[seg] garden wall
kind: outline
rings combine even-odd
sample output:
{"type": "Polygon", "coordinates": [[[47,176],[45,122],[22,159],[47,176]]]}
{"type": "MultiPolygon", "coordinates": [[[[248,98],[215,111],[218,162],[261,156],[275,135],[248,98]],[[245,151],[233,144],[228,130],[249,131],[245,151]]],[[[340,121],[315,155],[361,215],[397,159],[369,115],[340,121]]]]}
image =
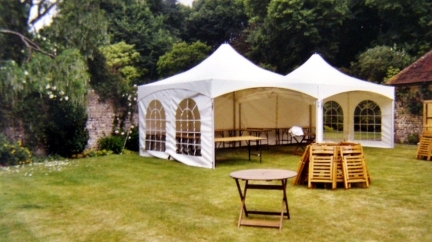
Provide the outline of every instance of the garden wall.
{"type": "Polygon", "coordinates": [[[422,115],[413,115],[409,113],[407,107],[403,106],[402,103],[397,101],[395,104],[395,122],[394,126],[395,130],[395,143],[407,143],[417,142],[413,138],[417,137],[418,139],[422,132],[422,115]]]}
{"type": "MultiPolygon", "coordinates": [[[[120,114],[116,111],[113,100],[99,101],[99,96],[93,91],[88,93],[87,100],[87,111],[88,117],[86,127],[89,133],[89,139],[87,143],[86,149],[97,148],[98,144],[97,143],[100,138],[111,135],[113,131],[115,124],[114,119],[120,114]]],[[[132,124],[128,120],[124,120],[125,124],[127,128],[138,123],[138,114],[133,112],[132,124]]]]}

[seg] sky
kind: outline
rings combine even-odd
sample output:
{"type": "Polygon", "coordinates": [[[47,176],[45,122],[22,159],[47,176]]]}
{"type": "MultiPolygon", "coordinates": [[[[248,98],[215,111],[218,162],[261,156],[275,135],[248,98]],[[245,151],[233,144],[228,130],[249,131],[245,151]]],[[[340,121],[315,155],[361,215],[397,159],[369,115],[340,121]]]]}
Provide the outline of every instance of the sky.
{"type": "Polygon", "coordinates": [[[192,6],[192,4],[193,0],[176,0],[179,2],[183,4],[188,6],[192,6]]]}

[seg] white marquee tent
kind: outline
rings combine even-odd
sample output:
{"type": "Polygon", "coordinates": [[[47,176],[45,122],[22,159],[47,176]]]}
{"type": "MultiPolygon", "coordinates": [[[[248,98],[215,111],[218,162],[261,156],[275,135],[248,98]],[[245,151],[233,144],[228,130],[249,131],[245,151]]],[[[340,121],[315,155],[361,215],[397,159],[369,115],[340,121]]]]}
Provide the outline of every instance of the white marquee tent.
{"type": "MultiPolygon", "coordinates": [[[[314,55],[305,65],[288,75],[284,76],[262,69],[239,54],[229,44],[222,44],[212,55],[190,70],[157,82],[139,86],[138,91],[140,155],[157,157],[165,159],[173,159],[188,165],[210,168],[215,168],[215,130],[256,127],[263,128],[276,128],[296,126],[306,126],[317,127],[317,142],[323,141],[323,102],[330,100],[339,102],[345,113],[349,113],[353,105],[364,99],[372,100],[381,106],[383,123],[382,139],[368,144],[380,147],[393,147],[393,101],[394,89],[358,80],[340,73],[327,64],[318,55],[314,55]],[[317,58],[322,60],[320,66],[309,70],[310,61],[317,58]]],[[[344,130],[344,140],[354,140],[351,127],[344,130]]],[[[353,125],[349,120],[351,115],[344,117],[344,124],[353,125]]]]}

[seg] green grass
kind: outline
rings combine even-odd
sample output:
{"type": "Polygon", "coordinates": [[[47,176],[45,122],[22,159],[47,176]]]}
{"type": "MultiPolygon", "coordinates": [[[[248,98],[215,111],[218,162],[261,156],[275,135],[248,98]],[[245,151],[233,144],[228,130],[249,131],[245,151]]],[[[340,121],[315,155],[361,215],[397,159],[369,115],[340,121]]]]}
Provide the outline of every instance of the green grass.
{"type": "MultiPolygon", "coordinates": [[[[291,219],[284,220],[282,232],[272,228],[237,227],[240,200],[234,180],[228,176],[230,172],[243,169],[260,168],[279,168],[297,170],[300,157],[291,155],[292,147],[272,147],[264,151],[262,164],[256,156],[247,162],[246,149],[227,149],[218,151],[216,170],[190,167],[174,161],[140,157],[136,154],[120,155],[73,160],[61,164],[51,163],[10,169],[0,171],[0,241],[296,241],[432,241],[432,162],[415,159],[416,146],[397,145],[395,149],[364,148],[372,182],[370,188],[336,189],[309,189],[305,186],[292,186],[292,178],[287,189],[291,219]]],[[[247,202],[249,208],[279,210],[281,205],[281,194],[277,191],[263,191],[249,190],[247,202]]]]}

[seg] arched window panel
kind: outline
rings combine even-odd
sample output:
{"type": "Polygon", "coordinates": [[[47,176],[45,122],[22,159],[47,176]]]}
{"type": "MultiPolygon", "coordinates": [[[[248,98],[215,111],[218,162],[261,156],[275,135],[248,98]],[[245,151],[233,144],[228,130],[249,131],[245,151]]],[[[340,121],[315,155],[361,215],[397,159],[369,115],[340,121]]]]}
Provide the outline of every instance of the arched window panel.
{"type": "Polygon", "coordinates": [[[145,149],[148,150],[159,151],[163,152],[166,148],[166,116],[165,111],[160,101],[156,100],[152,100],[147,108],[146,118],[145,123],[146,121],[146,128],[145,149]]]}
{"type": "Polygon", "coordinates": [[[337,102],[333,101],[329,101],[324,104],[323,109],[323,125],[324,123],[323,131],[324,139],[333,140],[343,140],[343,132],[344,128],[343,121],[344,117],[343,116],[343,111],[341,107],[337,102]]]}
{"type": "Polygon", "coordinates": [[[356,108],[354,114],[354,136],[355,140],[362,140],[381,141],[382,116],[380,107],[374,102],[370,100],[366,100],[359,103],[356,108]]]}
{"type": "Polygon", "coordinates": [[[193,156],[201,156],[201,120],[199,111],[198,107],[193,99],[188,98],[181,101],[177,109],[176,114],[176,152],[180,154],[188,155],[193,156]]]}

